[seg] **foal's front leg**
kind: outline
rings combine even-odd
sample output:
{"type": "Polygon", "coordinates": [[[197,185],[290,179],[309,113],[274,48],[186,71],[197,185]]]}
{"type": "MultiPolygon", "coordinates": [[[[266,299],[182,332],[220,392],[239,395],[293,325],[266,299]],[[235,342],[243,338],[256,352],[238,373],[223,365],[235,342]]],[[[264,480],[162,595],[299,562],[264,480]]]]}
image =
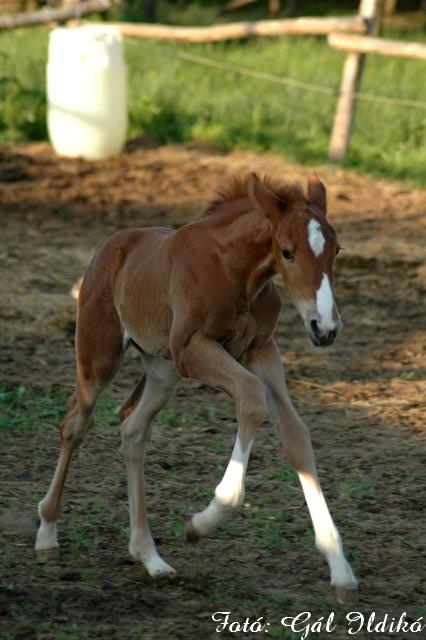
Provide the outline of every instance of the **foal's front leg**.
{"type": "Polygon", "coordinates": [[[248,354],[246,363],[249,369],[261,378],[266,386],[268,407],[272,418],[277,425],[284,449],[290,462],[298,473],[313,524],[317,548],[326,556],[330,569],[332,586],[338,600],[342,602],[350,602],[356,595],[357,582],[350,566],[345,557],[340,536],[329,512],[317,475],[314,454],[308,429],[298,415],[291,402],[286,385],[283,365],[275,343],[272,339],[259,350],[253,350],[248,354]]]}
{"type": "Polygon", "coordinates": [[[185,376],[198,379],[220,388],[234,400],[239,427],[232,455],[222,480],[216,488],[214,497],[204,510],[195,514],[187,525],[187,537],[191,540],[195,540],[212,532],[231,510],[241,505],[244,499],[244,480],[250,453],[257,429],[267,416],[267,410],[264,385],[257,377],[250,373],[233,358],[216,342],[202,335],[195,335],[186,347],[176,355],[176,361],[181,371],[185,376]]]}

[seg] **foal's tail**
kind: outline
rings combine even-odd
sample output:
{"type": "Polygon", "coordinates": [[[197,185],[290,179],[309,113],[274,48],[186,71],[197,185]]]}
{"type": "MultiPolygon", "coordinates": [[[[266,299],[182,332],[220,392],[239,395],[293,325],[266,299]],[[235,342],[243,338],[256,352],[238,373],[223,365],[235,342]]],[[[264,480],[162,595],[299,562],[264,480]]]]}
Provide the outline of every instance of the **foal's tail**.
{"type": "Polygon", "coordinates": [[[78,300],[82,283],[84,277],[80,277],[73,285],[70,291],[70,295],[76,300],[78,300]]]}

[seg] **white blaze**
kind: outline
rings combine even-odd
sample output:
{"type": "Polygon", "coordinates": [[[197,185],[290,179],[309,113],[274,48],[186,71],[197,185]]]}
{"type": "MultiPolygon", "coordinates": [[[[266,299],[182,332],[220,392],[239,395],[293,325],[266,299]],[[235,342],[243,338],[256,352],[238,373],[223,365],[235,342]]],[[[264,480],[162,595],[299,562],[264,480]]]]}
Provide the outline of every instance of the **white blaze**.
{"type": "Polygon", "coordinates": [[[335,323],[333,317],[334,300],[328,276],[324,273],[323,275],[320,287],[316,293],[316,301],[317,311],[321,319],[321,323],[325,329],[332,330],[335,328],[335,323]]]}
{"type": "Polygon", "coordinates": [[[311,249],[317,258],[323,251],[325,240],[324,236],[322,232],[320,223],[315,219],[311,219],[308,224],[308,241],[311,249]]]}

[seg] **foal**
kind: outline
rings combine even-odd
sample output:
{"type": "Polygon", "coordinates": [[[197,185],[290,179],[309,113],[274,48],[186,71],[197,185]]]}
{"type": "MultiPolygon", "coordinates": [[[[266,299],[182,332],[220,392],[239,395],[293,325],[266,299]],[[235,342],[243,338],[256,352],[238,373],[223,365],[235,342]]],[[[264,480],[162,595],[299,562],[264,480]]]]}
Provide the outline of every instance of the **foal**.
{"type": "Polygon", "coordinates": [[[289,400],[281,358],[273,337],[280,309],[280,299],[271,277],[279,272],[315,346],[331,345],[342,325],[331,290],[333,261],[338,250],[336,235],[326,218],[326,189],[314,172],[309,176],[307,196],[299,185],[288,186],[266,177],[262,182],[256,175],[235,177],[211,203],[200,218],[176,230],[161,228],[121,230],[97,249],[84,277],[78,297],[76,340],[77,379],[75,392],[69,400],[69,410],[61,426],[61,448],[56,470],[48,492],[39,505],[40,526],[37,533],[36,550],[57,548],[57,525],[61,496],[72,455],[92,425],[97,398],[116,374],[127,346],[132,342],[142,354],[144,376],[120,411],[122,446],[127,468],[131,534],[129,553],[144,564],[151,577],[175,572],[158,554],[149,529],[144,497],[144,456],[153,416],[165,406],[181,377],[197,379],[224,390],[234,401],[239,430],[229,464],[210,504],[187,524],[187,538],[194,540],[211,533],[221,520],[243,502],[245,473],[256,432],[269,413],[277,425],[284,450],[298,473],[314,527],[317,547],[326,556],[331,572],[331,583],[339,600],[348,601],[355,593],[357,582],[344,555],[341,540],[331,517],[318,480],[309,433],[289,400]]]}

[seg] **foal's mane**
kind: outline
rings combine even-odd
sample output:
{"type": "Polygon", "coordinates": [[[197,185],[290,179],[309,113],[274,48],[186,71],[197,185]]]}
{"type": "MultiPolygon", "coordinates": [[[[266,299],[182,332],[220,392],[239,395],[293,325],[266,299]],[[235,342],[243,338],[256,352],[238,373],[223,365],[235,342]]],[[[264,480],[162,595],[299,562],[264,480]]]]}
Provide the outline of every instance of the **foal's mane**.
{"type": "MultiPolygon", "coordinates": [[[[224,205],[249,196],[249,189],[250,173],[242,173],[234,175],[221,187],[217,191],[214,197],[203,211],[202,216],[208,216],[216,214],[224,205]]],[[[288,204],[305,199],[305,195],[302,187],[299,183],[289,184],[284,182],[278,178],[267,175],[263,175],[261,180],[265,186],[288,204]]]]}

